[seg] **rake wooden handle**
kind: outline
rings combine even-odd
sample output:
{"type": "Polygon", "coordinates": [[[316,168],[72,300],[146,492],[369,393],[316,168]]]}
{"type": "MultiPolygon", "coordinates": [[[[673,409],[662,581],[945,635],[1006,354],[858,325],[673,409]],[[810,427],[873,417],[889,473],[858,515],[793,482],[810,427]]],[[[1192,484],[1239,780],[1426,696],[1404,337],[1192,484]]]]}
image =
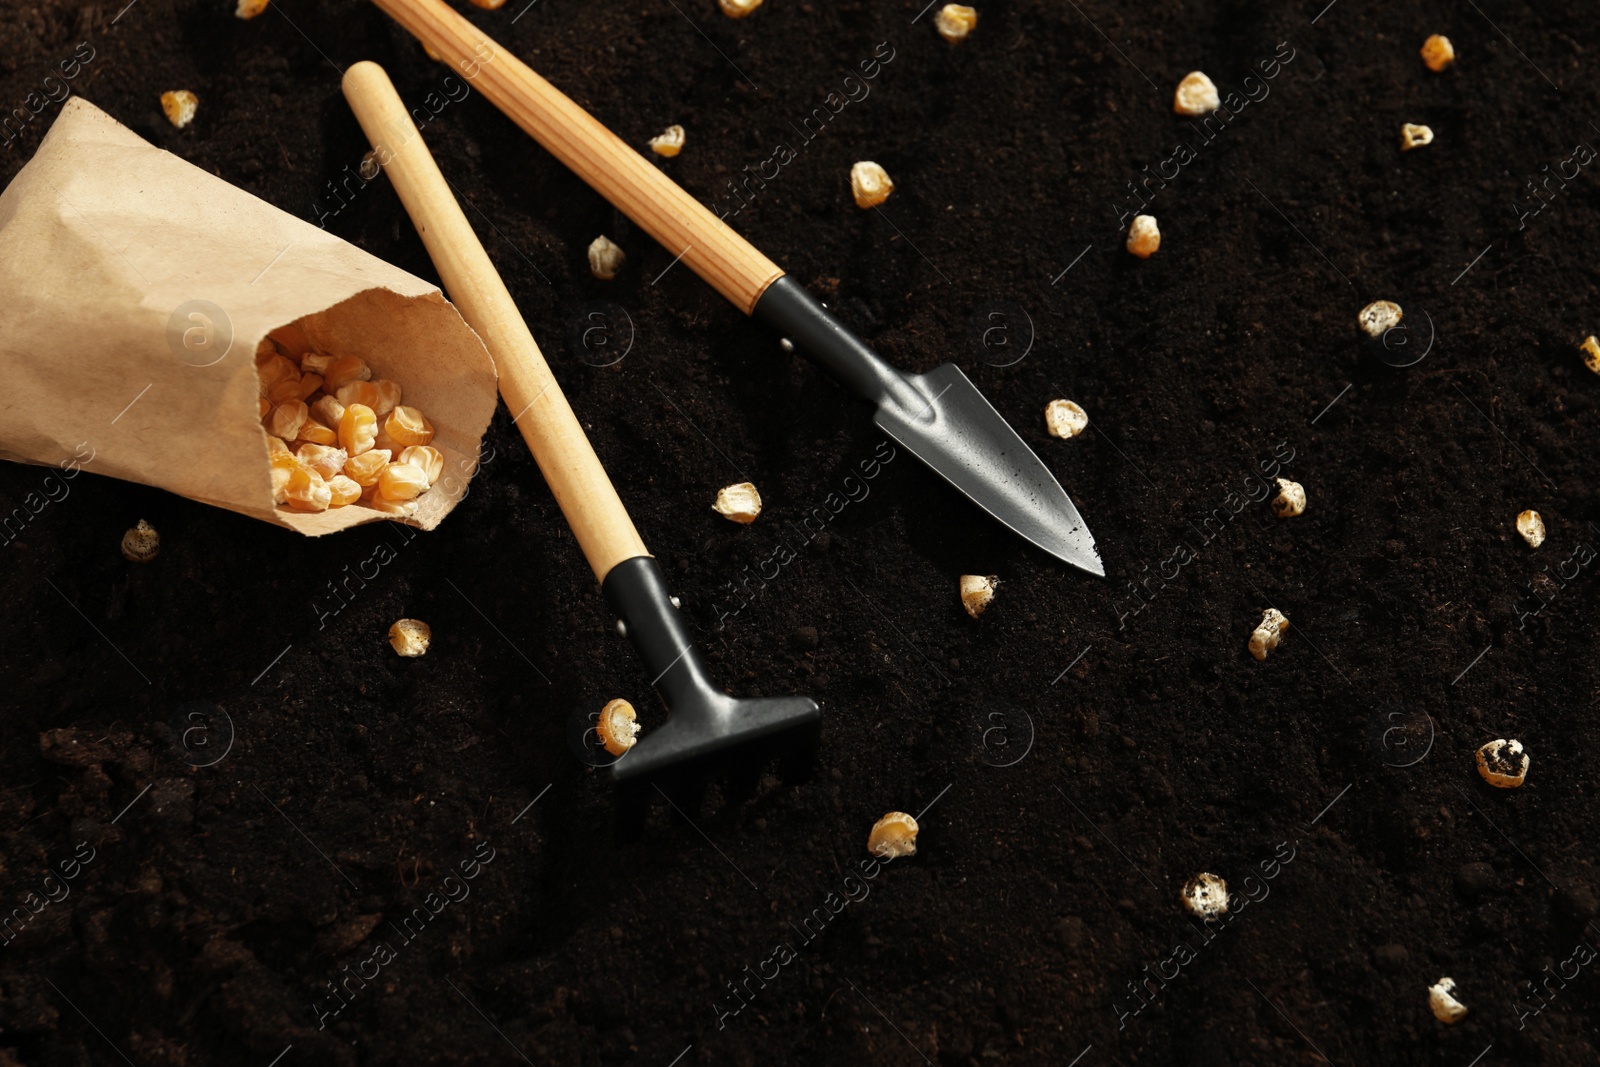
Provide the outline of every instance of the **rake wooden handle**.
{"type": "Polygon", "coordinates": [[[439,0],[374,0],[377,6],[458,70],[507,116],[746,314],[750,314],[762,292],[784,272],[645,158],[559,90],[439,0]]]}
{"type": "Polygon", "coordinates": [[[599,582],[618,562],[649,554],[509,293],[426,146],[385,70],[366,60],[351,66],[342,79],[344,93],[419,233],[450,296],[469,325],[478,333],[496,362],[501,393],[599,582]]]}

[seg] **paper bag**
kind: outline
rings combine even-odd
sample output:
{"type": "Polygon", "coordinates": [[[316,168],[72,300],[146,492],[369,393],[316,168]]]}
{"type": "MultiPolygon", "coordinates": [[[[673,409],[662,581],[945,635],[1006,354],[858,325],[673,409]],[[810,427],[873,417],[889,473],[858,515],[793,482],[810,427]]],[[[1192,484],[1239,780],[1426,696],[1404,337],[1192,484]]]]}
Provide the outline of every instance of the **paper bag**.
{"type": "Polygon", "coordinates": [[[36,154],[0,197],[0,459],[84,469],[157,487],[313,535],[394,516],[359,503],[318,513],[299,513],[274,505],[265,432],[260,421],[254,353],[268,332],[297,321],[318,351],[364,358],[376,377],[400,382],[406,404],[426,413],[445,461],[444,472],[401,521],[432,530],[465,494],[498,393],[493,362],[481,342],[437,288],[147,143],[78,96],[69,100],[36,154]]]}

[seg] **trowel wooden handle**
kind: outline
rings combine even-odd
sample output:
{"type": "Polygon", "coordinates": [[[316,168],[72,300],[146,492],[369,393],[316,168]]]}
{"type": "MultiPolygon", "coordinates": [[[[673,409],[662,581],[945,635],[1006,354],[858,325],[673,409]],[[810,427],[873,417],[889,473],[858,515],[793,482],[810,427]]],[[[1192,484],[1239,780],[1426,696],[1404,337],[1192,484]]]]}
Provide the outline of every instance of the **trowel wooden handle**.
{"type": "Polygon", "coordinates": [[[478,333],[496,362],[501,393],[599,582],[619,562],[648,553],[513,300],[435,162],[385,71],[373,62],[360,62],[349,68],[343,79],[344,93],[422,239],[449,294],[469,325],[478,333]]]}
{"type": "Polygon", "coordinates": [[[784,272],[635,150],[563,93],[439,0],[374,0],[375,4],[457,70],[493,104],[661,244],[748,315],[767,286],[784,272]]]}

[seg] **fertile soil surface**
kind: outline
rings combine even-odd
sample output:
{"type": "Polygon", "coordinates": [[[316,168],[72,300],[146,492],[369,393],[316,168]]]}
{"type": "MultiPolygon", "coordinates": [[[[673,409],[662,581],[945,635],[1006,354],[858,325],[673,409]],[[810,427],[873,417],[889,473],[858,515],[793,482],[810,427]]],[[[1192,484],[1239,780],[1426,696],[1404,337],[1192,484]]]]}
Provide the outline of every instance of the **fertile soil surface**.
{"type": "Polygon", "coordinates": [[[85,42],[70,88],[171,152],[422,277],[435,273],[389,183],[349,180],[368,146],[340,94],[338,67],[379,60],[412,106],[438,105],[422,133],[462,197],[724,684],[737,695],[811,694],[825,714],[815,773],[674,808],[658,794],[636,832],[621,832],[610,778],[575,757],[568,731],[613,696],[634,701],[648,730],[666,716],[502,404],[472,493],[435,533],[379,523],[320,540],[89,471],[34,514],[45,468],[0,467],[0,515],[28,509],[0,553],[0,916],[0,1064],[1177,1064],[1593,1065],[1600,1051],[1596,546],[1600,383],[1576,348],[1600,323],[1595,159],[1600,15],[1587,0],[1563,2],[985,3],[972,37],[952,48],[911,2],[773,0],[738,22],[706,0],[519,1],[468,16],[634,145],[679,122],[688,146],[660,166],[829,304],[898,367],[958,363],[1057,474],[1094,532],[1109,576],[1094,579],[1031,548],[902,451],[861,477],[888,450],[865,405],[719,297],[367,3],[279,0],[252,22],[233,18],[233,0],[10,4],[0,28],[0,105],[14,109],[4,176],[22,168],[60,108],[43,96],[85,42]],[[864,870],[868,828],[891,809],[920,816],[917,855],[864,870]],[[1474,750],[1494,738],[1520,738],[1533,760],[1523,788],[1494,790],[1475,773],[1474,750]],[[1236,108],[1204,129],[1172,114],[1172,87],[1198,68],[1236,108]],[[1236,906],[1209,925],[1182,910],[1179,889],[1202,870],[1228,879],[1236,906]],[[1357,310],[1383,297],[1405,308],[1385,361],[1356,341],[1357,310]],[[879,161],[897,185],[881,212],[854,207],[846,175],[860,159],[879,161]],[[767,507],[747,528],[709,510],[717,487],[749,478],[767,507]],[[1137,189],[1161,223],[1161,251],[1141,261],[1121,248],[1137,189]],[[1045,434],[1042,408],[1059,396],[1083,405],[1092,427],[1070,441],[1045,434]],[[428,656],[399,660],[384,633],[402,615],[433,625],[428,656]],[[629,254],[615,282],[591,278],[584,249],[605,233],[629,254]],[[977,621],[956,597],[959,574],[998,575],[998,596],[977,621]],[[153,563],[125,562],[118,540],[141,517],[163,537],[153,563]],[[1269,605],[1293,624],[1263,663],[1245,645],[1269,605]],[[1262,476],[1302,482],[1307,512],[1276,519],[1262,476]],[[1449,975],[1469,1014],[1448,1026],[1429,1012],[1428,986],[1449,975]],[[343,601],[328,588],[383,547],[395,558],[343,601]],[[183,87],[201,98],[191,127],[168,126],[157,97],[183,87]],[[1455,41],[1457,66],[1431,74],[1417,50],[1436,31],[1455,41]],[[1512,524],[1529,507],[1543,514],[1549,540],[1531,551],[1512,524]],[[1401,154],[1403,122],[1431,125],[1433,144],[1401,154]]]}

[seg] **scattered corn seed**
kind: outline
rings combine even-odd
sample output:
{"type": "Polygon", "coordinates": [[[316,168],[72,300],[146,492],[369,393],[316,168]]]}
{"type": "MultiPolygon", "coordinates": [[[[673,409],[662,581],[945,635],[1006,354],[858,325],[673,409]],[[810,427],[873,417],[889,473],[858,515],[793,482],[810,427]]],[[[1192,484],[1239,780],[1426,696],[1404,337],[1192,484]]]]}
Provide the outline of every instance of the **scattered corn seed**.
{"type": "Polygon", "coordinates": [[[750,16],[765,0],[718,0],[719,6],[723,14],[731,18],[744,18],[750,16]]]}
{"type": "Polygon", "coordinates": [[[747,525],[753,522],[759,515],[762,509],[762,502],[756,487],[751,482],[742,482],[723,487],[718,491],[713,510],[734,522],[747,525]]]}
{"type": "Polygon", "coordinates": [[[1518,740],[1495,739],[1477,749],[1476,760],[1479,773],[1490,785],[1500,788],[1517,788],[1523,785],[1531,760],[1518,740]]]}
{"type": "Polygon", "coordinates": [[[916,839],[919,829],[915,819],[911,815],[901,812],[890,812],[881,817],[873,826],[870,832],[867,847],[870,854],[888,859],[895,859],[916,854],[916,839]]]}
{"type": "Polygon", "coordinates": [[[393,442],[403,448],[415,445],[428,445],[431,441],[435,432],[432,425],[417,408],[398,404],[384,421],[384,431],[393,442]]]}
{"type": "Polygon", "coordinates": [[[598,280],[607,281],[613,280],[623,267],[626,257],[624,251],[606,236],[601,234],[588,246],[587,255],[592,275],[598,280]]]}
{"type": "Polygon", "coordinates": [[[340,424],[346,406],[333,396],[321,396],[311,406],[311,416],[326,427],[337,428],[340,424]]]}
{"type": "Polygon", "coordinates": [[[1600,374],[1600,339],[1591,334],[1580,346],[1580,350],[1584,353],[1584,360],[1587,367],[1595,373],[1600,374]]]}
{"type": "Polygon", "coordinates": [[[389,643],[400,656],[410,658],[419,657],[426,653],[431,642],[431,628],[420,620],[409,618],[401,618],[391,625],[388,633],[389,643]]]}
{"type": "Polygon", "coordinates": [[[1544,523],[1539,513],[1533,510],[1525,510],[1518,514],[1515,524],[1517,531],[1531,548],[1539,548],[1545,539],[1546,532],[1544,523]]]}
{"type": "Polygon", "coordinates": [[[978,16],[976,10],[969,6],[951,3],[943,6],[934,18],[934,27],[941,37],[953,44],[962,40],[977,26],[978,16]]]}
{"type": "Polygon", "coordinates": [[[194,93],[186,90],[162,92],[160,99],[162,109],[171,125],[180,129],[185,127],[194,119],[198,104],[198,99],[194,93]]]}
{"type": "Polygon", "coordinates": [[[1453,1024],[1461,1020],[1467,1013],[1468,1009],[1453,996],[1456,985],[1451,977],[1442,977],[1438,982],[1429,987],[1428,993],[1430,1010],[1438,1020],[1447,1024],[1453,1024]]]}
{"type": "Polygon", "coordinates": [[[402,395],[402,389],[398,383],[388,379],[376,379],[370,383],[376,393],[376,403],[370,405],[378,417],[384,417],[391,413],[395,407],[399,405],[402,395]]]}
{"type": "Polygon", "coordinates": [[[1303,486],[1296,482],[1279,477],[1276,481],[1280,490],[1279,494],[1271,501],[1271,507],[1277,517],[1282,518],[1296,517],[1304,512],[1306,505],[1306,495],[1303,486]]]}
{"type": "Polygon", "coordinates": [[[297,400],[292,400],[274,407],[269,413],[266,422],[268,432],[287,441],[297,438],[301,426],[309,416],[309,410],[304,402],[297,400]]]}
{"type": "Polygon", "coordinates": [[[430,488],[442,474],[445,459],[440,451],[428,445],[407,446],[400,454],[399,463],[412,465],[422,471],[430,488]]]}
{"type": "Polygon", "coordinates": [[[289,472],[286,490],[286,500],[290,507],[300,511],[318,512],[327,510],[331,503],[331,492],[321,474],[309,467],[303,465],[289,472]]]}
{"type": "Polygon", "coordinates": [[[307,418],[300,426],[298,438],[301,441],[324,446],[335,446],[339,443],[336,431],[311,418],[307,418]]]}
{"type": "Polygon", "coordinates": [[[363,453],[350,456],[343,469],[344,474],[363,488],[372,488],[377,486],[382,470],[391,463],[392,452],[386,449],[373,448],[363,453]]]}
{"type": "Polygon", "coordinates": [[[1425,64],[1431,71],[1440,72],[1455,62],[1456,55],[1450,38],[1434,33],[1425,40],[1420,53],[1425,64]]]}
{"type": "Polygon", "coordinates": [[[1180,896],[1183,905],[1191,914],[1208,921],[1218,918],[1228,911],[1228,894],[1226,882],[1220,876],[1207,872],[1201,872],[1188,880],[1181,889],[1180,896]]]}
{"type": "Polygon", "coordinates": [[[352,458],[373,448],[377,433],[377,420],[373,411],[364,405],[354,404],[346,407],[338,428],[339,442],[352,458]]]}
{"type": "Polygon", "coordinates": [[[485,10],[495,10],[503,6],[506,0],[470,0],[474,5],[485,10]]]}
{"type": "Polygon", "coordinates": [[[674,124],[665,129],[662,133],[650,139],[649,147],[655,154],[669,158],[677,156],[685,145],[685,131],[681,125],[674,124]]]}
{"type": "Polygon", "coordinates": [[[894,184],[882,166],[872,161],[860,161],[853,165],[850,172],[850,181],[855,202],[859,208],[866,209],[882,204],[893,191],[894,184]]]}
{"type": "Polygon", "coordinates": [[[1073,401],[1062,399],[1049,401],[1044,412],[1047,431],[1053,436],[1059,438],[1071,438],[1082,432],[1087,426],[1089,421],[1085,410],[1073,401]]]}
{"type": "Polygon", "coordinates": [[[147,521],[140,519],[135,526],[126,531],[121,542],[122,553],[129,561],[142,563],[152,561],[159,552],[159,534],[147,521]]]}
{"type": "Polygon", "coordinates": [[[376,411],[379,401],[379,391],[372,381],[357,380],[346,383],[336,391],[336,402],[346,407],[355,404],[361,404],[376,411]]]}
{"type": "Polygon", "coordinates": [[[1374,339],[1382,338],[1387,331],[1399,325],[1403,317],[1403,311],[1399,305],[1387,300],[1377,300],[1365,306],[1358,315],[1358,324],[1364,333],[1374,339]]]}
{"type": "Polygon", "coordinates": [[[1147,258],[1159,250],[1161,237],[1157,221],[1154,216],[1142,214],[1136,216],[1131,222],[1125,244],[1127,251],[1140,258],[1147,258]]]}
{"type": "Polygon", "coordinates": [[[327,484],[330,491],[330,508],[336,508],[346,506],[359,500],[362,492],[362,487],[349,477],[341,473],[327,479],[327,484]]]}
{"type": "Polygon", "coordinates": [[[304,465],[316,470],[325,480],[330,479],[341,472],[349,457],[345,449],[311,443],[301,444],[295,455],[304,465]]]}
{"type": "Polygon", "coordinates": [[[1181,80],[1176,89],[1174,99],[1174,113],[1187,116],[1200,116],[1216,110],[1221,107],[1221,101],[1216,85],[1207,75],[1198,71],[1192,71],[1181,80]]]}
{"type": "Polygon", "coordinates": [[[266,10],[269,0],[238,0],[235,11],[236,18],[247,20],[254,18],[266,10]]]}
{"type": "Polygon", "coordinates": [[[353,381],[366,381],[371,379],[372,372],[370,367],[358,357],[347,356],[334,358],[327,363],[325,369],[316,372],[324,374],[323,388],[325,392],[336,395],[341,387],[353,381]]]}
{"type": "Polygon", "coordinates": [[[378,480],[378,495],[389,501],[410,501],[429,488],[427,476],[420,468],[408,463],[391,463],[383,469],[378,480]]]}
{"type": "Polygon", "coordinates": [[[1269,608],[1264,613],[1262,620],[1249,639],[1248,648],[1253,657],[1260,661],[1264,660],[1269,652],[1276,648],[1280,641],[1282,632],[1289,627],[1289,620],[1275,608],[1269,608]]]}
{"type": "Polygon", "coordinates": [[[1435,137],[1431,128],[1425,125],[1407,123],[1402,125],[1401,136],[1401,145],[1402,151],[1407,151],[1430,144],[1435,137]]]}
{"type": "Polygon", "coordinates": [[[619,757],[636,744],[640,727],[636,720],[636,711],[628,701],[614,698],[604,706],[600,713],[597,728],[598,735],[608,753],[619,757]]]}
{"type": "Polygon", "coordinates": [[[964,574],[959,577],[959,591],[963,607],[970,616],[975,619],[979,618],[993,599],[999,582],[998,577],[964,574]]]}

